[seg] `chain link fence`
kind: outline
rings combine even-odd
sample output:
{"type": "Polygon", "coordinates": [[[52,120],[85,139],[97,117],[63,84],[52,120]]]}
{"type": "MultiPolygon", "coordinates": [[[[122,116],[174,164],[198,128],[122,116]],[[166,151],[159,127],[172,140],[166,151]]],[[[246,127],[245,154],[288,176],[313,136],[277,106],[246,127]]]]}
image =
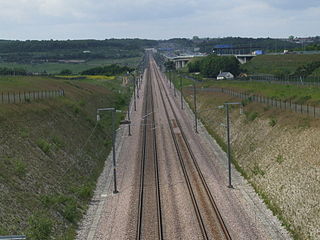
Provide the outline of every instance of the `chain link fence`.
{"type": "MultiPolygon", "coordinates": [[[[281,109],[286,110],[290,110],[294,112],[307,115],[315,118],[319,118],[320,116],[320,108],[315,106],[316,105],[304,105],[292,102],[291,100],[289,101],[283,101],[265,97],[263,96],[250,94],[242,92],[238,92],[230,89],[220,88],[197,88],[197,91],[202,92],[215,92],[224,93],[234,97],[241,98],[239,99],[255,102],[262,103],[268,105],[272,107],[281,109]]],[[[194,89],[192,88],[186,88],[191,91],[194,89]]]]}
{"type": "Polygon", "coordinates": [[[305,77],[291,76],[279,77],[271,75],[251,75],[249,76],[235,79],[235,80],[240,81],[247,81],[266,82],[275,84],[294,85],[316,86],[320,87],[320,76],[311,76],[305,77]]]}
{"type": "Polygon", "coordinates": [[[50,90],[32,91],[12,92],[1,92],[0,99],[0,103],[3,104],[9,104],[26,103],[42,99],[56,98],[57,97],[65,96],[65,93],[63,89],[60,89],[56,90],[50,90]]]}

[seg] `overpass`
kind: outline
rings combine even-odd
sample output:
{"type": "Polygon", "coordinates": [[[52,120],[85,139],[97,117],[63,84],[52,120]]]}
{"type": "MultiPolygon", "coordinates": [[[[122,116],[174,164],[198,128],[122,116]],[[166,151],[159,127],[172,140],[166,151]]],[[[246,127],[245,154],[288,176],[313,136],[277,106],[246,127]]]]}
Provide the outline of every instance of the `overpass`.
{"type": "Polygon", "coordinates": [[[168,59],[174,62],[175,64],[175,68],[178,69],[185,67],[189,61],[195,57],[194,55],[189,55],[185,56],[178,56],[170,58],[168,59]]]}
{"type": "Polygon", "coordinates": [[[178,56],[172,57],[165,56],[168,60],[173,61],[175,64],[175,68],[178,69],[185,67],[190,60],[196,57],[203,57],[203,55],[186,55],[182,56],[178,56]]]}
{"type": "Polygon", "coordinates": [[[217,56],[232,56],[236,57],[237,60],[242,64],[244,64],[249,61],[256,56],[258,55],[252,54],[221,54],[217,56]]]}
{"type": "MultiPolygon", "coordinates": [[[[175,68],[178,69],[185,67],[190,60],[196,57],[203,57],[203,55],[187,55],[183,56],[179,56],[171,57],[165,56],[168,60],[173,61],[175,64],[175,68]]],[[[257,55],[251,54],[218,54],[218,56],[233,56],[242,64],[243,64],[249,61],[257,55]]]]}

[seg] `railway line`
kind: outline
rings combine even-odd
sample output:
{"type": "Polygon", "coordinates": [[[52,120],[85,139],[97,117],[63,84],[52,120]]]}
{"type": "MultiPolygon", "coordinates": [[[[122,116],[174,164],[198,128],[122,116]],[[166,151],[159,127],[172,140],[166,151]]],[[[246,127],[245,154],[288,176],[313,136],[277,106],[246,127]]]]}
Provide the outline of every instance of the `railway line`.
{"type": "Polygon", "coordinates": [[[203,239],[232,239],[223,220],[212,195],[201,171],[182,127],[178,118],[172,102],[164,85],[164,80],[160,73],[154,60],[151,57],[148,70],[153,72],[153,79],[157,88],[157,92],[160,92],[161,101],[164,107],[166,116],[177,154],[187,187],[194,210],[195,215],[196,215],[203,239]]]}
{"type": "MultiPolygon", "coordinates": [[[[179,99],[171,93],[166,78],[160,71],[151,53],[147,53],[146,61],[147,65],[144,74],[140,97],[137,101],[137,108],[132,115],[132,136],[123,138],[118,157],[119,194],[108,194],[112,181],[111,175],[106,174],[101,177],[103,182],[107,175],[105,182],[109,186],[102,185],[96,197],[98,204],[92,207],[91,214],[85,223],[90,227],[84,229],[77,239],[97,240],[114,239],[188,239],[193,240],[212,239],[223,240],[238,239],[242,240],[253,239],[287,239],[274,229],[274,225],[266,222],[267,216],[260,213],[264,220],[256,219],[256,205],[260,204],[260,199],[254,200],[248,213],[248,197],[255,198],[243,188],[239,188],[235,191],[231,191],[224,186],[225,182],[224,163],[221,156],[201,132],[197,135],[192,129],[189,112],[180,109],[179,99]]],[[[123,130],[122,136],[127,136],[128,132],[123,130]]]]}
{"type": "Polygon", "coordinates": [[[143,108],[144,117],[142,127],[141,125],[143,135],[141,144],[140,171],[139,197],[136,235],[136,239],[163,239],[162,217],[161,212],[161,202],[160,189],[159,170],[157,148],[157,141],[155,123],[155,118],[153,94],[153,87],[152,85],[150,69],[147,69],[147,73],[145,99],[143,108]]]}

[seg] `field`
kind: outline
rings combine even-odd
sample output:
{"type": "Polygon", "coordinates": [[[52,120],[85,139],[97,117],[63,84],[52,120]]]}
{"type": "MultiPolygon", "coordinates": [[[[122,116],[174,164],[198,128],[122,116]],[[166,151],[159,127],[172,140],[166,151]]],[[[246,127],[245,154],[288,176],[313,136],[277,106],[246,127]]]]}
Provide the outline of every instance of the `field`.
{"type": "MultiPolygon", "coordinates": [[[[320,61],[320,54],[288,54],[286,55],[265,55],[257,56],[247,63],[241,66],[242,69],[250,74],[272,74],[276,75],[283,74],[287,75],[292,73],[300,66],[302,66],[308,63],[316,61],[320,61]]],[[[316,76],[319,76],[320,70],[318,70],[316,76]]]]}
{"type": "MultiPolygon", "coordinates": [[[[320,86],[305,85],[283,84],[276,84],[265,82],[251,81],[247,81],[227,80],[219,81],[212,79],[205,79],[201,82],[196,82],[196,88],[202,88],[219,87],[224,88],[231,89],[235,91],[248,93],[253,94],[284,101],[290,101],[294,103],[302,104],[306,104],[320,106],[320,86]]],[[[168,78],[170,75],[177,88],[181,87],[180,86],[180,79],[176,73],[167,73],[168,78]]],[[[193,81],[183,76],[183,87],[192,87],[193,81]]]]}
{"type": "Polygon", "coordinates": [[[45,63],[26,64],[16,63],[10,63],[0,62],[0,67],[15,68],[21,68],[27,70],[27,72],[41,73],[45,72],[49,74],[59,74],[63,70],[67,69],[71,70],[73,74],[77,74],[83,71],[94,67],[106,65],[115,64],[125,65],[133,67],[138,65],[138,64],[141,59],[140,57],[135,57],[131,58],[110,59],[92,60],[84,63],[49,63],[51,62],[45,63]]]}

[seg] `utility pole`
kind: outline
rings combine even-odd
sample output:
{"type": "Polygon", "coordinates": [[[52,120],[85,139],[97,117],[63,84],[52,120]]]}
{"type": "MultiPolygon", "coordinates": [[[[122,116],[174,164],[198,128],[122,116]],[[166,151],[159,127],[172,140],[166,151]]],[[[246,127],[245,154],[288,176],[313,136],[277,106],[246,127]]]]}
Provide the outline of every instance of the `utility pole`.
{"type": "Polygon", "coordinates": [[[196,97],[196,88],[195,83],[193,83],[194,95],[193,93],[194,97],[194,106],[195,120],[195,132],[198,133],[197,124],[198,126],[197,117],[197,112],[196,97]]]}
{"type": "Polygon", "coordinates": [[[183,111],[183,98],[182,85],[182,78],[180,75],[180,89],[181,103],[181,108],[183,111]]]}
{"type": "MultiPolygon", "coordinates": [[[[174,83],[176,82],[174,81],[173,81],[174,95],[175,98],[176,96],[176,87],[174,83]]],[[[173,80],[175,80],[174,78],[173,80]]]]}
{"type": "Polygon", "coordinates": [[[112,146],[113,150],[113,168],[114,184],[114,189],[113,193],[115,194],[118,193],[117,186],[116,169],[116,161],[115,144],[115,109],[113,109],[112,112],[112,142],[113,148],[112,146]]]}
{"type": "Polygon", "coordinates": [[[139,100],[139,91],[140,87],[139,83],[139,79],[136,81],[135,81],[137,85],[136,87],[137,93],[137,97],[139,100]]]}
{"type": "MultiPolygon", "coordinates": [[[[128,116],[128,121],[131,121],[130,116],[130,103],[129,101],[128,107],[127,118],[128,116]]],[[[128,124],[128,136],[131,136],[131,124],[128,124]]]]}
{"type": "Polygon", "coordinates": [[[229,182],[228,188],[233,188],[232,184],[231,173],[231,160],[232,162],[231,155],[231,151],[230,138],[230,134],[229,111],[229,104],[225,104],[226,110],[226,117],[227,133],[227,143],[228,165],[229,182]]]}
{"type": "Polygon", "coordinates": [[[115,115],[116,109],[114,108],[100,108],[102,109],[97,109],[97,121],[100,121],[100,111],[111,111],[112,113],[112,148],[113,158],[112,165],[113,169],[114,187],[113,193],[115,194],[118,193],[117,186],[116,169],[116,165],[115,140],[115,115]]]}
{"type": "Polygon", "coordinates": [[[228,167],[229,182],[228,186],[229,188],[233,188],[232,184],[231,167],[232,158],[231,151],[231,147],[230,138],[231,140],[230,133],[230,122],[229,109],[229,105],[239,105],[241,106],[240,110],[240,114],[242,114],[242,103],[240,102],[228,102],[223,105],[224,106],[219,106],[219,108],[225,108],[226,110],[226,119],[227,137],[227,145],[228,167]]]}
{"type": "Polygon", "coordinates": [[[134,94],[134,111],[136,111],[136,81],[135,76],[133,76],[134,84],[133,82],[134,88],[134,92],[133,90],[134,94]]]}
{"type": "MultiPolygon", "coordinates": [[[[114,186],[113,193],[115,194],[119,192],[117,188],[117,184],[116,169],[116,161],[115,142],[115,131],[116,133],[115,126],[115,113],[119,112],[123,112],[121,110],[117,110],[114,108],[99,108],[101,109],[97,109],[97,121],[100,121],[100,111],[111,111],[112,115],[112,160],[113,174],[113,178],[114,186]]],[[[119,123],[121,124],[131,124],[131,121],[129,120],[124,120],[119,123]]]]}

